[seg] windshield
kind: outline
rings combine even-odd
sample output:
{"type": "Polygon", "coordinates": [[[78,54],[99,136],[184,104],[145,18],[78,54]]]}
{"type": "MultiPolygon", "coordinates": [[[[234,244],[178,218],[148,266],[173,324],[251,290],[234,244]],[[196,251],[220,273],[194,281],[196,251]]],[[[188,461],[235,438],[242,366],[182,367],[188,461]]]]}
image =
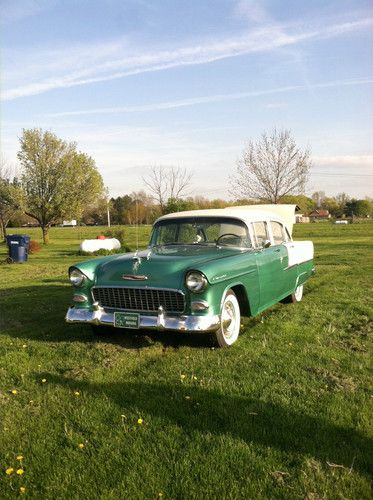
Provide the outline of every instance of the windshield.
{"type": "Polygon", "coordinates": [[[245,248],[252,248],[250,237],[246,226],[242,221],[231,218],[211,217],[197,217],[189,218],[178,218],[159,221],[154,227],[150,242],[150,246],[167,245],[198,245],[225,246],[245,248]]]}

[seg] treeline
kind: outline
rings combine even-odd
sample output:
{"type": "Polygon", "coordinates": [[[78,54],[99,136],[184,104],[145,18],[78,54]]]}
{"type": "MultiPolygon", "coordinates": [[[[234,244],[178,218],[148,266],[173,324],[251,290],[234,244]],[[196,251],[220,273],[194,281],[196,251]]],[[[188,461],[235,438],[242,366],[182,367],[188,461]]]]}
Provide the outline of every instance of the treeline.
{"type": "MultiPolygon", "coordinates": [[[[163,209],[155,202],[153,197],[141,191],[110,199],[110,201],[102,200],[97,205],[86,210],[83,215],[82,222],[86,224],[95,224],[102,225],[107,224],[109,210],[111,224],[115,225],[130,224],[151,224],[161,215],[174,212],[190,210],[224,208],[230,206],[269,203],[268,199],[258,200],[249,199],[233,200],[216,199],[210,200],[202,196],[188,197],[184,199],[169,198],[163,209]]],[[[306,215],[317,209],[328,210],[332,217],[336,218],[347,217],[368,217],[373,215],[373,200],[367,199],[354,199],[343,193],[333,197],[328,197],[322,192],[316,192],[310,197],[303,195],[295,196],[291,195],[282,197],[280,203],[297,204],[300,212],[306,215]]]]}

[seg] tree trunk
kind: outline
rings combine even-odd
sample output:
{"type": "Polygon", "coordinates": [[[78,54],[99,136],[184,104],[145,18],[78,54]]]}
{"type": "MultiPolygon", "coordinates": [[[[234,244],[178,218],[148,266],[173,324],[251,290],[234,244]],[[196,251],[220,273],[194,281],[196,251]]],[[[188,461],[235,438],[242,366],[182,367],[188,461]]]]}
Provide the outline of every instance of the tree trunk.
{"type": "Polygon", "coordinates": [[[0,219],[0,238],[6,241],[6,225],[3,219],[1,217],[0,219]]]}
{"type": "Polygon", "coordinates": [[[48,244],[49,242],[49,226],[42,226],[43,242],[44,244],[48,244]]]}

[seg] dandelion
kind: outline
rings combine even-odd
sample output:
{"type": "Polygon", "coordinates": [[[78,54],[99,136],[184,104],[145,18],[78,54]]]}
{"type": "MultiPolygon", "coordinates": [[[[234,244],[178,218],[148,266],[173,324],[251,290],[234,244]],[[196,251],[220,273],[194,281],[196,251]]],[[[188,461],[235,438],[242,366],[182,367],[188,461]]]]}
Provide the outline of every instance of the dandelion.
{"type": "Polygon", "coordinates": [[[8,475],[11,475],[14,471],[15,470],[11,467],[10,467],[8,468],[7,468],[5,472],[7,476],[8,475]]]}
{"type": "Polygon", "coordinates": [[[25,344],[23,344],[22,347],[25,348],[28,346],[25,344]]]}
{"type": "Polygon", "coordinates": [[[24,457],[22,456],[24,455],[17,455],[16,459],[20,461],[22,461],[24,457]]]}
{"type": "Polygon", "coordinates": [[[24,474],[24,470],[21,468],[19,469],[17,469],[16,474],[21,476],[22,475],[24,474]]]}
{"type": "Polygon", "coordinates": [[[195,376],[193,376],[193,380],[197,380],[197,377],[195,376]]]}
{"type": "Polygon", "coordinates": [[[185,374],[181,374],[180,376],[181,380],[183,380],[187,377],[186,376],[185,374]]]}
{"type": "Polygon", "coordinates": [[[42,383],[46,383],[47,381],[44,377],[41,381],[42,383]]]}
{"type": "Polygon", "coordinates": [[[143,422],[143,419],[141,418],[140,417],[137,421],[137,422],[140,426],[143,422]]]}
{"type": "Polygon", "coordinates": [[[12,389],[14,390],[11,390],[11,393],[14,395],[16,395],[18,391],[16,389],[12,389]]]}
{"type": "Polygon", "coordinates": [[[80,392],[78,391],[76,391],[74,392],[75,396],[80,396],[80,392]]]}
{"type": "Polygon", "coordinates": [[[20,488],[20,493],[23,494],[26,492],[26,488],[22,486],[20,488]]]}
{"type": "Polygon", "coordinates": [[[82,449],[86,446],[82,443],[79,443],[78,446],[81,450],[82,449]]]}

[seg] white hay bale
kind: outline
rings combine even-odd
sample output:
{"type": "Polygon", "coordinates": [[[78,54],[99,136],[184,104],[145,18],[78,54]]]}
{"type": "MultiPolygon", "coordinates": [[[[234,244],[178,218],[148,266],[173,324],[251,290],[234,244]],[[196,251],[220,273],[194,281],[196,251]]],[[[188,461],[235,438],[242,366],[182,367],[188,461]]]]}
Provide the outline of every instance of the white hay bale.
{"type": "Polygon", "coordinates": [[[118,239],[114,238],[107,238],[103,239],[87,239],[83,241],[80,245],[80,250],[83,252],[87,252],[92,253],[97,251],[101,249],[110,250],[116,250],[121,248],[121,245],[118,239]]]}

